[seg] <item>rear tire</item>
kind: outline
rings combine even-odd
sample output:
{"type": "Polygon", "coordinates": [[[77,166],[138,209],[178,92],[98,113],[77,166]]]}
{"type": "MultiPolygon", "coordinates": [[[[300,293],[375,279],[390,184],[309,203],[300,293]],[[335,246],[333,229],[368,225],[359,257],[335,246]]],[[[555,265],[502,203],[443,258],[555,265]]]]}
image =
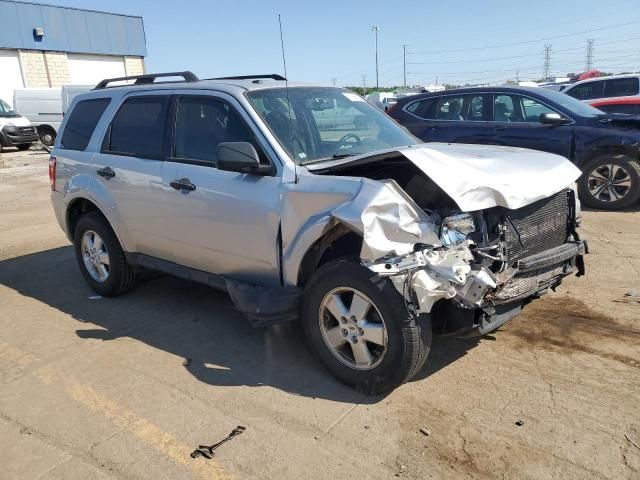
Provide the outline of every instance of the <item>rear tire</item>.
{"type": "Polygon", "coordinates": [[[53,147],[54,143],[55,143],[56,133],[53,129],[49,128],[38,129],[38,131],[40,142],[44,145],[48,147],[53,147]]]}
{"type": "Polygon", "coordinates": [[[320,359],[335,376],[345,383],[369,394],[378,394],[391,390],[407,381],[421,369],[426,360],[431,344],[431,321],[429,316],[411,317],[408,313],[403,299],[389,280],[378,276],[355,261],[341,259],[326,263],[313,274],[305,289],[302,320],[306,337],[320,359]],[[357,295],[360,306],[368,304],[366,308],[355,308],[353,302],[357,295]],[[362,347],[370,353],[363,356],[371,362],[356,361],[363,358],[362,347]],[[377,336],[381,328],[385,330],[383,336],[377,336]],[[358,315],[357,311],[364,311],[364,315],[358,315]]]}
{"type": "Polygon", "coordinates": [[[128,265],[122,248],[115,234],[104,217],[99,212],[90,212],[80,217],[77,223],[74,236],[74,246],[77,262],[84,278],[94,291],[102,296],[109,297],[121,295],[132,289],[135,285],[137,278],[136,272],[128,265]]]}
{"type": "Polygon", "coordinates": [[[31,147],[31,143],[27,143],[29,144],[20,144],[16,146],[18,150],[22,151],[26,151],[27,150],[31,147]]]}
{"type": "Polygon", "coordinates": [[[583,173],[578,181],[580,198],[588,206],[596,209],[607,210],[616,210],[626,208],[632,205],[640,199],[640,166],[637,161],[625,155],[619,154],[605,154],[597,157],[588,162],[583,168],[583,173]]]}

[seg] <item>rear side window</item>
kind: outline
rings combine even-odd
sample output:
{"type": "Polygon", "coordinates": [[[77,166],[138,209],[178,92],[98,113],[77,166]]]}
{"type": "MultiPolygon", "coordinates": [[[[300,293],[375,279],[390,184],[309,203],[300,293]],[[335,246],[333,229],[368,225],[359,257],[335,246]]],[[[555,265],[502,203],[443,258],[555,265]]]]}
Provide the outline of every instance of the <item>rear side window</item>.
{"type": "Polygon", "coordinates": [[[405,109],[407,111],[418,117],[425,119],[431,119],[435,118],[435,106],[437,102],[437,99],[429,98],[424,99],[410,103],[405,109]]]}
{"type": "Polygon", "coordinates": [[[617,79],[605,80],[604,93],[604,97],[608,97],[631,96],[639,94],[639,82],[638,78],[621,78],[617,79]]]}
{"type": "Polygon", "coordinates": [[[574,87],[566,91],[565,93],[579,100],[584,100],[598,98],[602,98],[604,94],[604,81],[594,81],[583,84],[574,86],[574,87]]]}
{"type": "Polygon", "coordinates": [[[79,101],[71,113],[62,135],[60,145],[62,149],[83,151],[86,149],[94,130],[104,111],[110,102],[110,98],[101,98],[79,101]]]}
{"type": "Polygon", "coordinates": [[[128,99],[122,105],[113,119],[108,136],[105,140],[103,151],[111,153],[144,158],[159,159],[163,157],[163,146],[165,135],[167,106],[169,101],[169,96],[140,96],[128,99]]]}

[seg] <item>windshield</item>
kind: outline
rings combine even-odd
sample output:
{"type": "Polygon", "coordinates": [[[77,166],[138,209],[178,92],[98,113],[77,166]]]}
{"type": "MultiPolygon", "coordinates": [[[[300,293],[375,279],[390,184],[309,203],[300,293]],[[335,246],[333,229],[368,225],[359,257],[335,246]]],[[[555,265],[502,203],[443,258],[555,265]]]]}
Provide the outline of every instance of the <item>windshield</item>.
{"type": "Polygon", "coordinates": [[[0,99],[0,117],[14,117],[19,116],[16,111],[11,108],[7,103],[0,99]]]}
{"type": "Polygon", "coordinates": [[[587,117],[594,117],[603,114],[603,112],[564,93],[546,89],[540,89],[535,92],[559,104],[571,112],[573,112],[580,116],[587,117]]]}
{"type": "Polygon", "coordinates": [[[307,87],[291,87],[288,93],[291,105],[290,118],[286,90],[282,88],[252,91],[247,94],[252,105],[271,130],[281,144],[298,163],[362,154],[390,148],[412,145],[419,142],[389,117],[354,93],[339,88],[307,87]]]}

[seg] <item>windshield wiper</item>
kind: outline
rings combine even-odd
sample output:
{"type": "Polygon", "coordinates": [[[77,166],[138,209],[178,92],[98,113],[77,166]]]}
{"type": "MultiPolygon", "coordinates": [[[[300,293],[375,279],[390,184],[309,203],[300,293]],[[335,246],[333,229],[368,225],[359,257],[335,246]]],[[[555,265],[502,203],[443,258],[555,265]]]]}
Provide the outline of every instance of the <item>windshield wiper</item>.
{"type": "Polygon", "coordinates": [[[348,157],[360,155],[362,153],[339,153],[341,154],[336,153],[331,156],[332,159],[340,159],[348,157]]]}

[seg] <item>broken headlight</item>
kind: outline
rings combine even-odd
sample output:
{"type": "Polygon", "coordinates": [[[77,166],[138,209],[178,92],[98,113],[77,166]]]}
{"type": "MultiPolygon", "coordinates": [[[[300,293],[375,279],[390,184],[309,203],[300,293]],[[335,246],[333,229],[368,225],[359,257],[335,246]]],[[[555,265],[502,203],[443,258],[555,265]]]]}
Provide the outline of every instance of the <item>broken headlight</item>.
{"type": "Polygon", "coordinates": [[[476,230],[475,223],[471,214],[464,213],[454,215],[445,217],[441,224],[440,235],[440,239],[444,245],[451,246],[459,244],[465,241],[468,235],[476,230]]]}

